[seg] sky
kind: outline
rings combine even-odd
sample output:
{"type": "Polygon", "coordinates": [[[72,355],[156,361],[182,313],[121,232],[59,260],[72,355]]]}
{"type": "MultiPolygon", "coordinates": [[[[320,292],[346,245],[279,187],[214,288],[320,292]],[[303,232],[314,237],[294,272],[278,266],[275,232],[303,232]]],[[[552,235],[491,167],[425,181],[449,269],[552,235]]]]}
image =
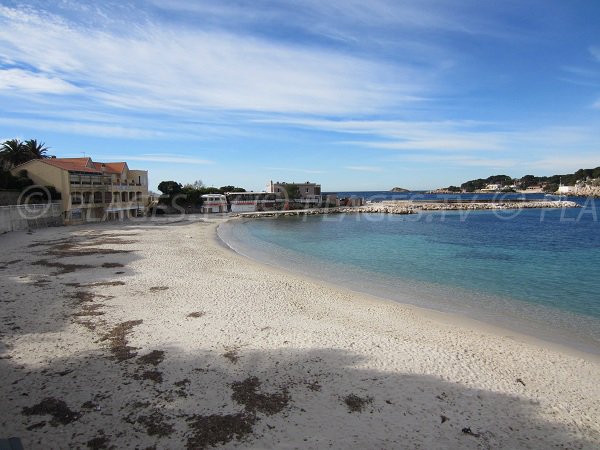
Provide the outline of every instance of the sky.
{"type": "Polygon", "coordinates": [[[251,190],[264,190],[268,181],[319,182],[324,191],[388,190],[395,186],[416,190],[438,188],[500,173],[512,176],[564,174],[600,164],[600,0],[234,0],[0,1],[0,139],[41,139],[57,157],[90,157],[98,161],[126,160],[130,168],[148,170],[151,190],[165,179],[187,184],[199,180],[210,186],[235,185],[251,190]]]}

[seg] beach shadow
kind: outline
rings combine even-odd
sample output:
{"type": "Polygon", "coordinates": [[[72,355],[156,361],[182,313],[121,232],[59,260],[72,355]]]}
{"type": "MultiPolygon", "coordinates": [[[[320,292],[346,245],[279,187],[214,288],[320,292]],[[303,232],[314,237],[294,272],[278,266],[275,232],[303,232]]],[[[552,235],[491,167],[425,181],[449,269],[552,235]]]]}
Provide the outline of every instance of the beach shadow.
{"type": "Polygon", "coordinates": [[[22,367],[10,360],[0,360],[2,378],[12,385],[3,402],[0,425],[2,435],[20,436],[28,448],[70,447],[103,444],[100,448],[207,448],[214,446],[264,448],[541,448],[596,448],[600,440],[597,430],[580,423],[569,425],[553,420],[548,411],[552,405],[541,405],[535,401],[447,382],[431,376],[393,373],[364,368],[366,361],[357,355],[339,350],[304,350],[283,348],[271,351],[239,351],[235,361],[225,357],[222,352],[205,350],[186,353],[174,347],[157,350],[140,349],[131,357],[120,360],[109,353],[86,353],[50,363],[41,370],[22,367]]]}

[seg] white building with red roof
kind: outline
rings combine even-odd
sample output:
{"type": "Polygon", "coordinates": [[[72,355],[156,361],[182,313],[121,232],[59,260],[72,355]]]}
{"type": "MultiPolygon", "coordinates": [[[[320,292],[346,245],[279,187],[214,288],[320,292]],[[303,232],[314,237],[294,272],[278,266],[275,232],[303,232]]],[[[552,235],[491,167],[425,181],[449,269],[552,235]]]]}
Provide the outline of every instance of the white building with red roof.
{"type": "Polygon", "coordinates": [[[10,171],[15,175],[24,169],[36,185],[47,186],[52,186],[60,193],[64,218],[66,223],[73,223],[95,221],[110,220],[140,216],[144,214],[148,204],[148,172],[144,170],[133,170],[129,168],[126,162],[96,162],[88,157],[83,158],[52,158],[31,160],[14,168],[10,171]]]}

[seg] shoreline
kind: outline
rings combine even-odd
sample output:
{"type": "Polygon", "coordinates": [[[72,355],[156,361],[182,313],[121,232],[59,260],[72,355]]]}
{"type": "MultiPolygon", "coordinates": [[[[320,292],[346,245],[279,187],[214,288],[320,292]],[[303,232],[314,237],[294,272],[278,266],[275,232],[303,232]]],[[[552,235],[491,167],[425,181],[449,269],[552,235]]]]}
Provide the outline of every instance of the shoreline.
{"type": "Polygon", "coordinates": [[[454,323],[447,314],[436,314],[333,286],[253,261],[223,246],[215,229],[225,219],[190,217],[186,220],[93,224],[0,235],[4,253],[0,260],[2,302],[0,357],[1,394],[0,437],[20,436],[26,448],[92,447],[187,448],[389,448],[548,448],[552,446],[595,448],[600,444],[600,425],[596,419],[600,404],[600,363],[568,352],[509,336],[454,323]]]}
{"type": "Polygon", "coordinates": [[[514,339],[520,342],[536,345],[550,350],[562,352],[569,355],[600,363],[600,350],[596,353],[579,348],[575,342],[568,343],[561,339],[554,341],[527,333],[521,329],[511,328],[493,324],[484,320],[458,313],[438,310],[431,307],[421,306],[358,289],[332,281],[328,281],[306,272],[302,272],[286,267],[275,265],[269,262],[260,260],[234,249],[222,236],[218,231],[221,226],[232,221],[254,218],[246,216],[242,217],[235,217],[218,224],[215,229],[215,244],[221,246],[233,254],[263,267],[267,270],[298,278],[302,280],[317,284],[329,289],[335,289],[359,297],[364,297],[370,302],[382,302],[389,305],[396,305],[402,308],[412,309],[420,314],[425,318],[433,320],[443,325],[450,325],[475,331],[490,334],[500,338],[514,339]]]}

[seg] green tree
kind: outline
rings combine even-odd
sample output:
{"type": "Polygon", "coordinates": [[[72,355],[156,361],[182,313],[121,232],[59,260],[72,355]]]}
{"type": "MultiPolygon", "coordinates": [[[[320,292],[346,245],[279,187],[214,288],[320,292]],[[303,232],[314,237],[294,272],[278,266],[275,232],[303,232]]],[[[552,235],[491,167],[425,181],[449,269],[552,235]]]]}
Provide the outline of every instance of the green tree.
{"type": "Polygon", "coordinates": [[[227,185],[219,188],[220,192],[224,194],[224,193],[229,192],[245,192],[247,191],[243,188],[238,187],[231,185],[227,185]]]}
{"type": "Polygon", "coordinates": [[[23,142],[24,151],[29,153],[32,159],[39,159],[50,158],[47,154],[48,149],[43,142],[39,142],[35,139],[30,139],[23,142]]]}
{"type": "Polygon", "coordinates": [[[527,189],[528,187],[537,185],[540,181],[539,178],[533,175],[526,175],[520,179],[518,183],[521,189],[527,189]]]}
{"type": "Polygon", "coordinates": [[[283,186],[286,192],[289,199],[295,199],[300,198],[300,188],[295,184],[286,184],[283,186]]]}
{"type": "Polygon", "coordinates": [[[487,184],[499,184],[504,186],[513,184],[512,183],[512,179],[510,176],[506,175],[494,175],[487,178],[487,184]]]}
{"type": "Polygon", "coordinates": [[[177,181],[163,181],[158,185],[158,189],[164,194],[170,196],[175,195],[182,192],[182,186],[181,184],[176,182],[177,181]]]}
{"type": "Polygon", "coordinates": [[[32,185],[33,181],[29,179],[25,170],[20,171],[17,176],[12,175],[10,171],[0,170],[0,189],[15,190],[21,191],[27,187],[32,185]]]}
{"type": "Polygon", "coordinates": [[[34,139],[30,139],[24,142],[23,142],[18,139],[11,139],[3,142],[0,148],[0,167],[4,170],[9,170],[14,167],[34,159],[41,159],[50,157],[46,153],[48,149],[43,142],[39,142],[34,139]]]}
{"type": "Polygon", "coordinates": [[[478,180],[473,180],[466,182],[461,185],[461,188],[467,192],[473,192],[473,191],[482,189],[486,187],[488,183],[487,180],[481,179],[476,179],[478,180]]]}
{"type": "Polygon", "coordinates": [[[183,188],[181,184],[174,181],[163,181],[158,185],[158,189],[164,194],[160,197],[159,202],[165,204],[171,204],[174,197],[178,194],[182,193],[183,188]]]}
{"type": "Polygon", "coordinates": [[[0,148],[0,160],[3,170],[9,170],[18,165],[27,161],[23,142],[17,139],[5,140],[0,148]]]}

